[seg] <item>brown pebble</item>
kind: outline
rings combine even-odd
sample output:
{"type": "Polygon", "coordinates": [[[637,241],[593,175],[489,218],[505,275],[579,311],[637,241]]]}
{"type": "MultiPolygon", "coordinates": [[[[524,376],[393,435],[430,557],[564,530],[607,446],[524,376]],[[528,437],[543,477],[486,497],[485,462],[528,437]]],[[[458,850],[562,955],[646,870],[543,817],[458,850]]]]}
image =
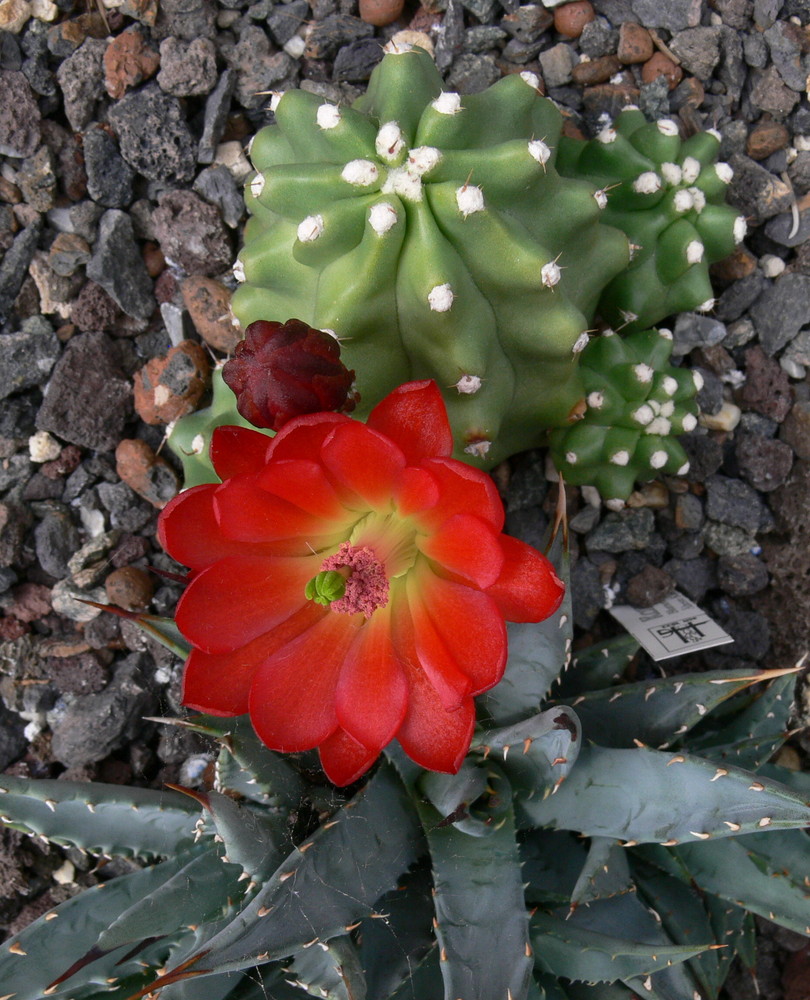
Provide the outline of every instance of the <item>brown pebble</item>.
{"type": "Polygon", "coordinates": [[[20,204],[23,200],[21,191],[17,185],[5,178],[0,177],[0,201],[11,204],[20,204]]]}
{"type": "Polygon", "coordinates": [[[656,52],[643,66],[641,72],[643,83],[651,83],[660,76],[666,77],[670,91],[676,88],[683,77],[683,70],[670,59],[661,52],[656,52]]]}
{"type": "Polygon", "coordinates": [[[13,603],[8,610],[10,615],[22,622],[27,623],[39,620],[51,612],[52,608],[50,588],[42,584],[25,582],[12,590],[13,603]]]}
{"type": "Polygon", "coordinates": [[[749,157],[756,161],[764,160],[773,153],[786,147],[790,139],[790,134],[787,128],[781,123],[769,120],[764,118],[754,126],[747,139],[746,152],[749,157]]]}
{"type": "Polygon", "coordinates": [[[617,57],[622,64],[632,64],[645,63],[652,57],[654,50],[653,42],[648,30],[635,22],[626,21],[620,26],[617,53],[617,57]]]}
{"type": "Polygon", "coordinates": [[[194,411],[206,390],[210,379],[210,364],[204,349],[196,342],[185,340],[168,352],[164,358],[154,358],[136,373],[134,380],[134,405],[139,416],[149,425],[167,424],[194,411]]]}
{"type": "Polygon", "coordinates": [[[404,0],[359,0],[359,15],[361,20],[369,24],[380,27],[388,25],[397,20],[401,14],[404,6],[404,0]]]}
{"type": "Polygon", "coordinates": [[[591,3],[586,0],[577,0],[573,2],[556,7],[554,11],[554,26],[556,31],[568,38],[578,38],[586,25],[595,19],[595,12],[591,3]]]}
{"type": "Polygon", "coordinates": [[[575,83],[581,86],[589,86],[606,82],[616,73],[621,70],[621,65],[615,55],[607,55],[598,58],[581,62],[574,66],[572,72],[572,78],[575,83]]]}
{"type": "Polygon", "coordinates": [[[148,606],[154,593],[155,587],[154,579],[149,572],[134,566],[126,566],[115,570],[107,576],[104,586],[107,598],[110,603],[130,611],[144,611],[148,606]]]}
{"type": "Polygon", "coordinates": [[[211,347],[226,354],[231,354],[242,337],[239,327],[233,325],[230,307],[231,294],[226,287],[214,279],[199,275],[186,278],[181,287],[183,301],[189,312],[195,328],[204,341],[211,347]]]}
{"type": "Polygon", "coordinates": [[[136,86],[156,73],[160,64],[160,55],[148,42],[146,32],[139,24],[123,32],[111,40],[104,54],[103,61],[105,76],[105,87],[109,96],[116,100],[122,98],[129,88],[136,86]]]}
{"type": "Polygon", "coordinates": [[[166,268],[166,262],[163,254],[159,246],[155,242],[149,241],[143,245],[142,255],[146,269],[150,277],[154,279],[158,277],[166,268]]]}
{"type": "Polygon", "coordinates": [[[732,254],[710,266],[710,274],[719,281],[726,282],[736,281],[749,276],[757,268],[757,259],[745,247],[738,247],[732,254]]]}
{"type": "Polygon", "coordinates": [[[162,509],[180,489],[180,478],[171,466],[161,457],[156,455],[146,442],[138,439],[125,439],[116,447],[116,470],[120,478],[136,493],[157,509],[162,509]]]}

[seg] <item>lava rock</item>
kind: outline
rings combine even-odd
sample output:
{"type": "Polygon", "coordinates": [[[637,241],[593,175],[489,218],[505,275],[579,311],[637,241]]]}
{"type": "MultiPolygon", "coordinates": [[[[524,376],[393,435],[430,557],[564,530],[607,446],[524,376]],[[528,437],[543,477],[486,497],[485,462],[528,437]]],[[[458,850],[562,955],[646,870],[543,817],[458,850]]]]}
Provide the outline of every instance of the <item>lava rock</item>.
{"type": "Polygon", "coordinates": [[[751,92],[751,102],[757,108],[774,116],[779,119],[786,117],[793,109],[800,99],[798,94],[785,85],[776,67],[772,65],[767,68],[759,77],[751,92]]]}
{"type": "Polygon", "coordinates": [[[177,97],[200,96],[208,94],[217,83],[216,50],[212,41],[206,38],[196,38],[189,42],[173,37],[167,37],[160,43],[160,70],[157,76],[157,83],[163,91],[177,97]]]}
{"type": "Polygon", "coordinates": [[[104,214],[99,225],[98,238],[93,256],[87,267],[87,276],[103,288],[118,306],[128,315],[144,321],[150,317],[155,307],[152,284],[134,238],[131,218],[121,210],[111,209],[104,214]]]}
{"type": "MultiPolygon", "coordinates": [[[[292,75],[295,69],[295,64],[285,51],[272,51],[270,40],[263,30],[257,26],[251,26],[244,30],[237,44],[228,56],[229,65],[236,71],[237,79],[235,92],[237,100],[245,109],[258,109],[266,103],[266,92],[272,89],[281,82],[292,75]]],[[[313,26],[313,35],[321,30],[326,21],[313,26]]],[[[366,25],[369,34],[374,31],[370,25],[366,25]]]]}
{"type": "Polygon", "coordinates": [[[71,308],[70,320],[81,332],[98,331],[111,331],[119,314],[118,306],[101,286],[92,281],[87,281],[83,287],[71,308]]]}
{"type": "Polygon", "coordinates": [[[755,224],[790,209],[792,194],[790,187],[761,165],[741,153],[736,153],[730,157],[729,162],[734,172],[734,176],[729,187],[728,200],[745,216],[755,224]]]}
{"type": "Polygon", "coordinates": [[[608,513],[598,526],[586,537],[586,544],[589,551],[600,551],[616,553],[643,550],[649,546],[655,525],[653,512],[648,507],[608,513]]]}
{"type": "Polygon", "coordinates": [[[771,492],[781,486],[787,479],[790,473],[793,461],[793,452],[789,445],[776,439],[754,434],[740,434],[735,445],[735,453],[741,475],[751,486],[762,492],[771,492]]]}
{"type": "Polygon", "coordinates": [[[241,338],[241,333],[232,321],[230,310],[230,292],[223,284],[202,276],[192,276],[183,282],[181,288],[184,303],[199,334],[208,345],[225,354],[231,354],[241,338]]]}
{"type": "Polygon", "coordinates": [[[3,362],[0,366],[0,399],[5,399],[13,393],[45,383],[61,353],[61,346],[49,322],[43,317],[35,316],[23,321],[20,332],[7,334],[2,337],[3,362]]]}
{"type": "Polygon", "coordinates": [[[701,0],[667,0],[666,4],[658,0],[632,0],[632,9],[640,23],[649,28],[664,28],[671,32],[675,32],[699,25],[703,6],[701,0]]]}
{"type": "Polygon", "coordinates": [[[97,102],[104,96],[103,73],[103,58],[107,46],[105,41],[88,37],[73,55],[63,61],[57,71],[57,79],[63,94],[65,114],[74,131],[83,131],[93,119],[97,102]]]}
{"type": "Polygon", "coordinates": [[[786,373],[774,359],[768,357],[759,345],[745,350],[746,381],[736,394],[737,401],[742,406],[760,413],[780,423],[784,420],[792,406],[793,395],[789,379],[786,373]]]}
{"type": "Polygon", "coordinates": [[[795,403],[781,426],[780,437],[794,451],[798,458],[806,460],[810,459],[810,401],[800,400],[795,403]]]}
{"type": "Polygon", "coordinates": [[[109,118],[118,136],[123,157],[136,171],[151,180],[173,184],[189,181],[194,177],[196,145],[177,99],[162,92],[154,82],[139,90],[129,93],[109,109],[109,118]]]}
{"type": "Polygon", "coordinates": [[[670,40],[669,47],[678,58],[686,71],[703,81],[709,80],[720,59],[720,42],[722,30],[720,27],[693,27],[679,32],[670,40]]]}
{"type": "Polygon", "coordinates": [[[87,189],[90,196],[96,203],[107,208],[124,208],[132,202],[135,173],[122,157],[116,139],[105,128],[97,126],[88,130],[83,137],[83,149],[87,179],[87,189]]]}
{"type": "Polygon", "coordinates": [[[272,39],[279,46],[283,46],[293,37],[304,22],[309,16],[309,6],[306,0],[291,0],[291,2],[272,6],[266,21],[272,39]]]}
{"type": "Polygon", "coordinates": [[[3,68],[0,72],[0,155],[23,158],[33,155],[41,141],[41,115],[36,99],[29,83],[23,73],[3,68]]]}
{"type": "Polygon", "coordinates": [[[629,580],[625,592],[627,602],[634,607],[643,608],[650,607],[669,596],[675,590],[675,583],[672,577],[663,569],[647,564],[643,569],[629,580]]]}
{"type": "Polygon", "coordinates": [[[190,340],[184,340],[169,352],[165,358],[153,358],[136,373],[134,381],[134,400],[136,411],[144,422],[151,425],[168,424],[194,411],[210,383],[210,365],[206,353],[200,345],[190,340]]]}
{"type": "Polygon", "coordinates": [[[16,236],[12,245],[5,253],[0,264],[0,323],[4,323],[8,317],[21,288],[35,253],[42,227],[41,223],[37,221],[29,225],[16,236]]]}
{"type": "Polygon", "coordinates": [[[169,191],[159,198],[159,206],[153,214],[154,231],[165,257],[191,274],[214,276],[229,269],[232,261],[232,249],[229,235],[224,225],[219,211],[190,191],[169,191]]]}
{"type": "Polygon", "coordinates": [[[715,562],[707,557],[695,557],[689,558],[677,557],[666,562],[663,568],[679,590],[696,603],[702,602],[707,592],[717,586],[717,580],[715,562]]]}
{"type": "Polygon", "coordinates": [[[605,607],[605,593],[599,568],[592,561],[585,557],[580,557],[575,564],[571,573],[571,589],[573,616],[574,623],[578,628],[588,629],[592,627],[599,613],[605,607]]]}
{"type": "Polygon", "coordinates": [[[721,556],[717,565],[717,582],[721,589],[726,593],[734,597],[749,596],[762,590],[768,585],[769,577],[766,566],[761,560],[751,553],[743,553],[733,556],[721,556]]]}
{"type": "Polygon", "coordinates": [[[756,491],[745,483],[716,473],[706,481],[707,499],[706,513],[709,518],[726,525],[737,527],[752,533],[760,529],[763,515],[763,505],[756,491]]]}
{"type": "Polygon", "coordinates": [[[34,529],[35,550],[40,566],[54,579],[61,579],[68,575],[68,560],[80,546],[79,534],[68,509],[61,504],[51,507],[34,529]]]}
{"type": "Polygon", "coordinates": [[[104,451],[113,449],[121,438],[124,426],[132,411],[130,382],[121,371],[111,341],[104,333],[92,332],[72,337],[54,370],[36,420],[37,428],[49,431],[62,439],[83,447],[104,451]]]}

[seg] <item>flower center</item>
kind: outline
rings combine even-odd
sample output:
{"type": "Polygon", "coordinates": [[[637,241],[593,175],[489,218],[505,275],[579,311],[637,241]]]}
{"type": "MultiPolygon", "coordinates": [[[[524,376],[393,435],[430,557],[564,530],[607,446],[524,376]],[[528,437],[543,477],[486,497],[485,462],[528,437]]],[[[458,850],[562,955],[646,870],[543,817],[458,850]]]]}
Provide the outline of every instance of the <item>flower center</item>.
{"type": "Polygon", "coordinates": [[[352,546],[350,542],[343,542],[336,553],[323,562],[320,573],[309,582],[305,591],[307,598],[329,606],[330,610],[340,613],[349,614],[362,613],[368,620],[374,611],[387,605],[389,597],[389,587],[384,568],[371,548],[365,546],[360,548],[352,546]]]}

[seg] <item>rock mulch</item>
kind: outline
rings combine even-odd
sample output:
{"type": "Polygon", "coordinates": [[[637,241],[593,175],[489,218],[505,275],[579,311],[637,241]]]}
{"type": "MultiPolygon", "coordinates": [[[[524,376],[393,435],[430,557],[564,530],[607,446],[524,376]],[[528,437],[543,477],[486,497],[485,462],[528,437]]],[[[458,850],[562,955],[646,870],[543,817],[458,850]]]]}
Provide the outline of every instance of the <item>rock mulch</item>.
{"type": "MultiPolygon", "coordinates": [[[[701,425],[683,440],[693,464],[687,478],[644,487],[622,513],[607,512],[590,490],[569,490],[576,623],[587,638],[613,628],[604,609],[611,599],[646,606],[677,587],[713,614],[736,640],[704,656],[707,667],[788,666],[810,643],[810,376],[810,11],[805,0],[605,0],[520,5],[519,0],[428,0],[424,5],[344,0],[118,0],[90,11],[73,0],[0,0],[0,588],[0,767],[20,773],[156,783],[173,779],[206,748],[196,738],[141,723],[142,715],[178,712],[178,663],[127,623],[80,603],[83,598],[171,614],[180,585],[147,569],[177,571],[154,543],[156,516],[180,484],[174,459],[161,450],[165,423],[203,398],[213,361],[233,349],[236,334],[226,314],[234,282],[230,267],[245,219],[240,189],[250,169],[245,152],[250,135],[271,119],[266,91],[300,86],[331,100],[349,102],[361,92],[387,41],[400,31],[432,50],[450,88],[471,94],[503,75],[528,69],[539,75],[547,93],[586,135],[630,100],[651,116],[675,116],[685,133],[714,126],[722,136],[722,155],[736,171],[730,199],[749,220],[747,247],[714,268],[718,304],[711,315],[686,314],[674,320],[675,356],[704,375],[701,425]]],[[[6,832],[0,862],[10,869],[0,924],[11,928],[35,914],[34,899],[57,862],[6,832]]],[[[553,500],[542,454],[514,460],[507,495],[510,526],[539,540],[553,500]]],[[[778,976],[766,995],[781,997],[778,976]]]]}

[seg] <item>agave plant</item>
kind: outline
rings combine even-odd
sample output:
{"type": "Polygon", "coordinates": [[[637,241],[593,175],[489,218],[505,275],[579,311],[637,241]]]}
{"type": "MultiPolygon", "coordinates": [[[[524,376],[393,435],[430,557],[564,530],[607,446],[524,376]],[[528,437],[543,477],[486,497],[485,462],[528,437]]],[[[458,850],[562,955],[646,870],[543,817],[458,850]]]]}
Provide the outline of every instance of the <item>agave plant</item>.
{"type": "MultiPolygon", "coordinates": [[[[164,1000],[292,1000],[306,993],[335,1000],[541,999],[717,998],[734,956],[754,968],[753,914],[809,936],[810,777],[769,762],[788,737],[794,671],[719,671],[630,680],[637,647],[626,635],[573,654],[569,601],[544,623],[510,625],[510,659],[503,681],[478,700],[479,720],[471,751],[457,775],[429,773],[392,748],[353,795],[324,783],[311,755],[280,756],[260,744],[246,719],[203,716],[165,721],[208,735],[220,744],[214,786],[206,791],[171,788],[161,791],[60,781],[0,777],[2,820],[17,830],[97,854],[132,858],[144,866],[77,895],[41,917],[0,948],[0,980],[6,1000],[160,997],[164,1000]]],[[[185,650],[171,622],[142,616],[141,624],[181,655],[185,650]]]]}

